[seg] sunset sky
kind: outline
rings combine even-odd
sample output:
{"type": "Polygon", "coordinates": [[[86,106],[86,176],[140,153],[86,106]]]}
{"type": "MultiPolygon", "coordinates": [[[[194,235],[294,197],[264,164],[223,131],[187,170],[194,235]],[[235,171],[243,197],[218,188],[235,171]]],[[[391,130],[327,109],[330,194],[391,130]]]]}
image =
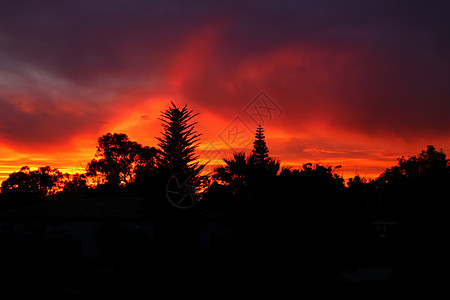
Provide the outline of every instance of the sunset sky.
{"type": "Polygon", "coordinates": [[[342,165],[341,174],[347,178],[356,175],[376,177],[387,167],[395,165],[397,157],[417,154],[430,143],[450,154],[450,1],[405,1],[387,0],[367,1],[333,0],[281,1],[204,1],[84,0],[72,1],[3,1],[0,10],[0,181],[27,164],[32,168],[49,165],[65,172],[83,172],[87,162],[93,158],[98,137],[108,132],[126,133],[131,139],[154,147],[161,130],[160,112],[170,106],[170,100],[180,107],[185,105],[199,113],[197,129],[202,135],[198,153],[202,160],[214,164],[235,151],[249,151],[256,127],[260,123],[264,126],[270,154],[281,160],[282,166],[299,166],[308,162],[333,166],[342,165]]]}

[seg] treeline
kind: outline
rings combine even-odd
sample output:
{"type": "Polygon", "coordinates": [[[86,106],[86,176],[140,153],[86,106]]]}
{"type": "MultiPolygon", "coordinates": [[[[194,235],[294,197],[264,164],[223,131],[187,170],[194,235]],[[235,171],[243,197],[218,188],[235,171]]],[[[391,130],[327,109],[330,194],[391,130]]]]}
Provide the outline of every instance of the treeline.
{"type": "Polygon", "coordinates": [[[441,200],[449,195],[450,170],[449,161],[443,151],[431,146],[416,156],[399,158],[397,165],[388,169],[373,181],[357,176],[349,179],[347,183],[331,167],[308,163],[300,169],[281,168],[278,160],[270,157],[262,126],[257,127],[252,153],[236,153],[223,159],[224,164],[216,168],[210,176],[201,175],[204,165],[199,163],[196,153],[200,134],[195,131],[195,113],[185,106],[180,108],[173,104],[161,116],[163,131],[156,147],[143,146],[122,133],[107,133],[99,138],[95,156],[87,165],[85,174],[64,174],[57,169],[49,166],[32,171],[26,166],[11,174],[1,185],[1,200],[3,209],[36,203],[54,197],[96,197],[122,195],[129,195],[142,197],[150,202],[167,202],[167,184],[172,176],[182,173],[190,178],[189,185],[196,188],[185,193],[194,192],[199,203],[210,208],[231,214],[262,214],[264,210],[281,214],[304,214],[304,220],[321,215],[330,219],[344,217],[350,214],[369,219],[381,218],[385,219],[412,218],[417,214],[439,216],[446,213],[446,202],[441,200]]]}
{"type": "Polygon", "coordinates": [[[1,185],[1,209],[5,210],[37,203],[56,197],[75,198],[134,196],[146,200],[149,217],[156,232],[154,244],[159,246],[167,256],[176,257],[170,265],[179,270],[199,268],[189,264],[198,251],[198,220],[206,215],[220,217],[230,230],[229,236],[218,237],[199,273],[215,275],[202,277],[202,282],[218,287],[229,279],[227,274],[233,273],[236,282],[247,282],[250,277],[254,283],[289,285],[295,286],[299,281],[304,283],[340,281],[339,272],[346,268],[367,265],[389,266],[394,268],[393,279],[410,284],[416,280],[429,282],[443,280],[435,270],[442,265],[450,250],[447,239],[450,228],[450,163],[443,151],[431,146],[417,155],[399,158],[397,164],[372,181],[356,176],[346,183],[333,167],[307,163],[298,169],[279,166],[281,162],[270,156],[262,126],[257,127],[252,151],[248,153],[235,153],[223,159],[224,163],[209,176],[202,174],[205,165],[199,163],[196,155],[200,134],[195,131],[195,113],[185,107],[180,108],[172,104],[161,116],[163,131],[156,147],[147,147],[129,139],[125,133],[109,133],[99,138],[95,157],[88,163],[84,174],[64,174],[50,166],[31,171],[27,166],[10,175],[1,185]],[[392,231],[385,235],[376,230],[376,226],[393,226],[392,231]],[[184,249],[180,257],[179,249],[184,249]]]}

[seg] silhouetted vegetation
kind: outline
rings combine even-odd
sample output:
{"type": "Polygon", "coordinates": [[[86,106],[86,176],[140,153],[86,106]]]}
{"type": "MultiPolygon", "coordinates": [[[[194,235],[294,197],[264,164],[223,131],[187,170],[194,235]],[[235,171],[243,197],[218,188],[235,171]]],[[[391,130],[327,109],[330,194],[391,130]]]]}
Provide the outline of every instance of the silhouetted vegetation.
{"type": "Polygon", "coordinates": [[[251,157],[254,161],[254,163],[258,165],[262,165],[266,164],[268,157],[269,150],[266,144],[263,127],[259,125],[256,132],[255,139],[253,144],[254,146],[251,157]]]}
{"type": "Polygon", "coordinates": [[[113,189],[135,182],[137,176],[145,176],[145,173],[154,171],[155,165],[156,148],[144,147],[138,143],[130,140],[126,134],[114,134],[108,133],[98,139],[97,151],[95,155],[97,159],[93,159],[87,166],[87,176],[100,176],[104,178],[106,184],[113,189]]]}
{"type": "Polygon", "coordinates": [[[372,217],[385,218],[396,220],[397,224],[395,241],[397,248],[395,263],[398,268],[397,276],[415,282],[442,282],[443,278],[438,270],[449,266],[445,263],[447,254],[450,249],[446,240],[450,227],[450,205],[448,201],[450,194],[450,167],[449,162],[442,150],[436,150],[434,146],[430,145],[418,155],[407,158],[403,157],[399,158],[397,166],[388,169],[376,179],[365,184],[365,188],[369,201],[369,210],[372,217]]]}
{"type": "Polygon", "coordinates": [[[191,121],[197,114],[190,110],[188,110],[186,105],[182,108],[178,108],[173,102],[171,107],[163,112],[160,119],[163,123],[163,128],[162,137],[157,137],[158,142],[157,168],[160,175],[169,177],[180,173],[189,174],[192,185],[200,185],[203,178],[200,173],[204,166],[198,163],[198,156],[195,151],[199,144],[199,140],[200,134],[197,133],[194,128],[197,123],[191,121]]]}
{"type": "Polygon", "coordinates": [[[28,166],[24,166],[20,170],[9,175],[8,179],[2,182],[1,188],[2,202],[0,206],[3,209],[7,209],[26,206],[38,203],[42,201],[46,198],[59,192],[63,189],[64,185],[63,181],[64,177],[61,172],[48,166],[39,168],[32,172],[28,166]]]}
{"type": "MultiPolygon", "coordinates": [[[[335,167],[306,163],[299,169],[287,167],[281,168],[278,160],[271,157],[262,126],[257,126],[252,153],[235,153],[223,159],[224,164],[215,168],[209,179],[201,173],[204,167],[196,155],[200,134],[195,131],[195,113],[185,106],[179,109],[174,103],[161,115],[163,131],[156,149],[130,140],[126,134],[108,133],[99,138],[95,158],[88,164],[85,174],[64,174],[50,167],[42,167],[35,171],[25,166],[2,183],[1,190],[2,211],[24,207],[46,201],[53,197],[75,198],[137,196],[146,203],[146,219],[153,227],[152,238],[136,229],[126,228],[115,222],[104,223],[96,229],[95,238],[103,258],[94,266],[104,270],[113,264],[117,269],[113,272],[102,271],[104,281],[95,281],[99,285],[89,287],[93,292],[109,280],[122,282],[130,290],[137,291],[136,283],[169,286],[172,274],[188,275],[186,270],[195,270],[195,278],[188,278],[182,283],[183,287],[200,283],[217,289],[227,284],[235,288],[268,284],[285,287],[316,284],[346,284],[345,271],[366,266],[388,267],[394,270],[388,281],[390,284],[419,281],[441,281],[435,268],[442,263],[449,249],[446,238],[450,229],[450,163],[443,151],[431,146],[416,156],[398,158],[398,165],[388,169],[373,181],[356,175],[345,183],[343,178],[335,172],[340,166],[335,167]],[[208,250],[199,250],[204,242],[200,236],[201,226],[208,223],[225,224],[227,232],[213,238],[208,250]],[[194,209],[178,210],[168,204],[168,193],[172,192],[180,197],[180,202],[191,193],[201,193],[194,209]],[[168,182],[179,174],[186,174],[190,178],[187,186],[176,180],[179,191],[168,191],[168,182]],[[133,272],[151,269],[154,270],[143,279],[133,272]],[[120,275],[115,280],[109,278],[114,272],[120,275]]],[[[96,271],[84,265],[84,271],[90,279],[96,271]]]]}
{"type": "Polygon", "coordinates": [[[225,209],[231,211],[235,210],[238,214],[242,213],[246,214],[253,210],[257,210],[268,205],[267,200],[274,190],[275,179],[280,169],[280,164],[277,160],[270,157],[268,148],[266,144],[263,127],[259,126],[256,131],[254,145],[251,155],[248,156],[244,153],[234,153],[231,158],[224,158],[225,165],[216,167],[212,176],[213,182],[209,187],[208,194],[213,194],[213,198],[224,199],[220,205],[225,209]],[[231,195],[233,197],[224,197],[217,194],[223,193],[231,195]]]}
{"type": "Polygon", "coordinates": [[[85,174],[81,174],[75,173],[77,174],[65,174],[64,188],[62,192],[63,193],[71,195],[72,194],[81,194],[88,191],[89,188],[88,183],[87,175],[85,174]]]}
{"type": "Polygon", "coordinates": [[[60,182],[63,176],[61,172],[48,166],[39,168],[35,171],[30,171],[29,167],[26,166],[21,168],[19,172],[15,172],[9,175],[9,178],[2,183],[2,193],[25,193],[36,194],[41,197],[48,196],[57,192],[60,187],[60,182]]]}

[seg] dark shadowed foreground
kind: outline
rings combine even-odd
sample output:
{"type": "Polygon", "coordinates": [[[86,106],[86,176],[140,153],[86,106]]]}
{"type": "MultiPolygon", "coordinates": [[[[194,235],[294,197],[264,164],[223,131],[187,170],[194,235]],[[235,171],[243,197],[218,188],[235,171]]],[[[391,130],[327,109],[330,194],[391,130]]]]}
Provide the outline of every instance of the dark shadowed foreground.
{"type": "Polygon", "coordinates": [[[251,296],[272,294],[300,297],[312,292],[316,294],[352,290],[385,296],[388,290],[404,291],[431,285],[438,288],[446,283],[448,264],[450,221],[450,163],[443,151],[430,146],[418,155],[398,160],[398,165],[388,169],[374,181],[356,176],[346,183],[335,171],[338,167],[304,164],[302,169],[280,168],[280,161],[269,156],[262,126],[257,128],[251,154],[235,153],[209,176],[203,174],[195,152],[199,139],[191,119],[197,115],[185,107],[179,108],[173,105],[161,115],[164,131],[157,148],[145,147],[129,140],[125,134],[107,134],[99,138],[96,156],[88,165],[87,173],[67,177],[55,169],[44,167],[32,172],[27,166],[13,173],[3,182],[0,197],[0,248],[1,292],[21,296],[92,299],[147,299],[152,296],[177,294],[215,297],[221,295],[235,296],[245,294],[251,296]]]}

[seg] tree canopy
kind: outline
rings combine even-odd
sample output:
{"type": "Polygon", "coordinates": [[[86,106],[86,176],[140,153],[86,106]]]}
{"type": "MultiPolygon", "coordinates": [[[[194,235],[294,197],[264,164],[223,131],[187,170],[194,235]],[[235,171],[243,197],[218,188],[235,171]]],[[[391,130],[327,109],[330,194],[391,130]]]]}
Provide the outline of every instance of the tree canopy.
{"type": "Polygon", "coordinates": [[[49,166],[41,167],[32,172],[28,166],[23,166],[20,170],[9,175],[8,179],[2,182],[1,189],[2,193],[8,194],[9,193],[30,193],[38,195],[40,197],[45,197],[53,194],[57,192],[61,189],[61,180],[64,176],[60,171],[49,166]]]}
{"type": "Polygon", "coordinates": [[[205,166],[198,162],[198,156],[195,152],[200,143],[199,139],[200,135],[195,129],[196,123],[191,120],[199,114],[187,109],[187,105],[181,108],[177,107],[172,101],[172,106],[162,113],[160,118],[163,128],[162,137],[157,137],[158,145],[156,165],[160,174],[164,174],[170,176],[176,175],[178,173],[185,173],[193,176],[194,181],[205,166]]]}
{"type": "Polygon", "coordinates": [[[154,168],[156,150],[147,146],[143,146],[135,141],[131,141],[126,134],[120,133],[107,133],[99,138],[95,158],[87,165],[87,174],[91,176],[103,175],[108,185],[115,186],[125,185],[133,182],[136,178],[136,174],[153,170],[154,168]]]}
{"type": "Polygon", "coordinates": [[[266,163],[269,156],[268,154],[269,152],[268,148],[266,144],[263,126],[259,125],[256,132],[255,137],[255,139],[253,143],[253,148],[251,156],[256,165],[263,165],[266,163]]]}

